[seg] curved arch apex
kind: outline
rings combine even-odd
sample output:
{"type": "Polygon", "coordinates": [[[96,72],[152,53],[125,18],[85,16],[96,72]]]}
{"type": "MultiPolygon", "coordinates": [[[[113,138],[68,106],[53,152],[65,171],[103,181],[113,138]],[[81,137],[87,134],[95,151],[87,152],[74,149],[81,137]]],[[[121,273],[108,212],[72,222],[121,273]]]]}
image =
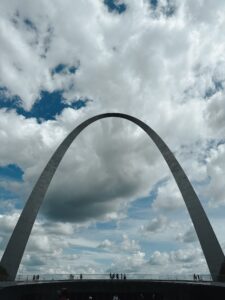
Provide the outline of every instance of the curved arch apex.
{"type": "Polygon", "coordinates": [[[195,229],[212,277],[214,281],[225,281],[225,261],[223,252],[213,230],[211,225],[201,204],[191,184],[184,171],[169,148],[158,134],[145,123],[139,119],[123,113],[113,112],[115,113],[105,113],[91,117],[76,127],[63,141],[58,147],[47,164],[36,183],[28,199],[16,225],[3,255],[0,263],[5,269],[9,275],[8,280],[15,280],[18,269],[30,234],[40,207],[43,201],[49,185],[54,175],[56,170],[67,150],[81,131],[94,122],[103,118],[114,117],[122,118],[130,121],[141,127],[152,140],[160,151],[172,173],[182,195],[195,229]]]}

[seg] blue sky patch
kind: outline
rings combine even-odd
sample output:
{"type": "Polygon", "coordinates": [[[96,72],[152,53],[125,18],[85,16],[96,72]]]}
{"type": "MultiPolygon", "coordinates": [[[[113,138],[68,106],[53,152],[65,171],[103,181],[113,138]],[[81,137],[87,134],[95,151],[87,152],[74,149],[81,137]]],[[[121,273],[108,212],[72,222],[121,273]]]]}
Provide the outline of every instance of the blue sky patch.
{"type": "Polygon", "coordinates": [[[120,14],[124,13],[125,12],[127,7],[126,4],[122,3],[117,3],[117,1],[115,0],[104,0],[104,4],[108,7],[108,11],[111,12],[116,12],[120,14]]]}
{"type": "Polygon", "coordinates": [[[65,70],[66,66],[65,64],[61,64],[57,65],[52,71],[52,74],[59,73],[63,72],[65,70]]]}
{"type": "Polygon", "coordinates": [[[20,209],[23,207],[23,203],[16,193],[13,193],[15,192],[9,190],[2,187],[0,187],[0,214],[10,214],[12,213],[14,209],[20,209]]]}
{"type": "Polygon", "coordinates": [[[65,107],[63,100],[62,92],[61,91],[57,91],[50,93],[46,91],[42,91],[41,94],[40,100],[36,101],[30,111],[25,111],[21,108],[18,108],[17,111],[18,113],[23,114],[26,118],[34,117],[38,119],[50,120],[54,119],[56,115],[60,114],[61,112],[65,107]]]}
{"type": "Polygon", "coordinates": [[[96,222],[96,226],[95,224],[97,230],[110,230],[115,229],[117,228],[117,224],[115,220],[111,220],[113,221],[103,222],[96,222]]]}
{"type": "Polygon", "coordinates": [[[6,189],[2,187],[0,187],[0,198],[2,202],[3,198],[5,200],[14,199],[16,196],[17,195],[13,192],[6,189]]]}
{"type": "Polygon", "coordinates": [[[22,181],[23,180],[22,177],[24,173],[23,171],[18,165],[14,164],[10,164],[5,166],[0,166],[0,180],[2,179],[6,179],[18,181],[22,181]]]}
{"type": "Polygon", "coordinates": [[[86,252],[84,251],[89,252],[95,252],[100,250],[98,248],[96,251],[96,248],[90,246],[89,248],[89,246],[85,246],[77,244],[73,245],[71,245],[71,247],[67,249],[64,249],[64,253],[67,254],[75,253],[86,252]]]}
{"type": "Polygon", "coordinates": [[[151,241],[151,233],[149,233],[149,240],[144,240],[140,241],[140,244],[143,250],[146,252],[147,256],[148,257],[154,253],[155,251],[159,251],[159,250],[163,249],[163,251],[173,251],[177,249],[177,241],[157,241],[157,243],[154,242],[156,241],[151,241]]]}
{"type": "Polygon", "coordinates": [[[141,219],[145,219],[148,217],[151,206],[156,196],[154,191],[154,193],[151,192],[149,196],[142,198],[138,199],[132,203],[128,210],[128,214],[129,218],[143,220],[141,219]]]}
{"type": "Polygon", "coordinates": [[[167,180],[166,178],[165,178],[156,183],[152,188],[148,196],[146,197],[140,198],[133,202],[132,203],[128,210],[128,214],[130,218],[135,219],[142,219],[146,218],[149,214],[150,209],[153,202],[157,196],[159,187],[165,184],[167,180]]]}
{"type": "Polygon", "coordinates": [[[21,100],[18,96],[14,96],[11,100],[3,96],[5,91],[3,87],[0,91],[0,108],[16,109],[17,113],[26,117],[27,118],[36,118],[40,123],[44,120],[54,120],[56,116],[60,114],[64,109],[69,107],[73,108],[77,110],[82,108],[86,106],[88,101],[91,101],[87,99],[80,99],[71,103],[65,103],[63,96],[63,91],[53,91],[55,92],[42,91],[39,100],[35,102],[31,110],[29,111],[24,110],[21,105],[21,100]]]}
{"type": "Polygon", "coordinates": [[[156,9],[158,5],[158,0],[150,0],[151,7],[154,9],[156,9]]]}
{"type": "Polygon", "coordinates": [[[75,73],[78,68],[74,67],[76,66],[72,66],[68,68],[69,72],[73,74],[75,74],[75,73]]]}
{"type": "Polygon", "coordinates": [[[64,73],[68,72],[72,74],[75,74],[76,70],[77,72],[78,67],[73,66],[69,66],[65,64],[59,64],[54,68],[52,69],[51,73],[52,75],[57,74],[64,73]]]}

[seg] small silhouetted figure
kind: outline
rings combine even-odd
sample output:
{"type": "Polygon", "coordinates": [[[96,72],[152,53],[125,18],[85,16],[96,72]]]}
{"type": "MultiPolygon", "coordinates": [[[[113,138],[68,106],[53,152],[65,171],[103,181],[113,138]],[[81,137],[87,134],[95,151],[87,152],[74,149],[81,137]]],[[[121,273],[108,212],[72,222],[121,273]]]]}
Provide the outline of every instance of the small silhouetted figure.
{"type": "Polygon", "coordinates": [[[81,273],[80,275],[80,279],[82,280],[83,279],[83,275],[81,273]]]}
{"type": "Polygon", "coordinates": [[[36,280],[39,280],[39,273],[36,277],[36,280]]]}
{"type": "Polygon", "coordinates": [[[193,278],[195,282],[197,278],[197,275],[194,273],[193,278]]]}
{"type": "Polygon", "coordinates": [[[35,276],[34,274],[32,280],[34,281],[35,280],[35,276]]]}
{"type": "Polygon", "coordinates": [[[117,272],[116,277],[116,279],[119,279],[119,274],[117,272]]]}
{"type": "Polygon", "coordinates": [[[122,280],[123,278],[123,274],[121,272],[120,277],[122,280]]]}
{"type": "Polygon", "coordinates": [[[126,275],[125,273],[123,279],[126,280],[126,275]]]}

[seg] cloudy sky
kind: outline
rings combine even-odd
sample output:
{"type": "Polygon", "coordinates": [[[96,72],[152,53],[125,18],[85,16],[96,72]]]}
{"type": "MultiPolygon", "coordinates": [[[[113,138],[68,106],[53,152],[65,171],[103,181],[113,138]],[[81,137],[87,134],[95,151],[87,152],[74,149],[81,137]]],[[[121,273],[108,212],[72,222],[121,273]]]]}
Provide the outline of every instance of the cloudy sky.
{"type": "MultiPolygon", "coordinates": [[[[3,252],[23,206],[44,166],[56,148],[71,130],[89,117],[106,112],[118,112],[130,114],[146,122],[164,139],[183,167],[194,187],[222,246],[225,251],[224,219],[225,213],[225,45],[225,0],[66,0],[34,1],[0,0],[0,234],[0,257],[3,252]]],[[[20,268],[19,273],[95,273],[118,272],[156,274],[188,274],[209,272],[197,238],[179,191],[167,166],[157,149],[142,130],[128,121],[110,118],[96,122],[83,131],[69,149],[59,167],[50,186],[29,240],[20,268]]]]}

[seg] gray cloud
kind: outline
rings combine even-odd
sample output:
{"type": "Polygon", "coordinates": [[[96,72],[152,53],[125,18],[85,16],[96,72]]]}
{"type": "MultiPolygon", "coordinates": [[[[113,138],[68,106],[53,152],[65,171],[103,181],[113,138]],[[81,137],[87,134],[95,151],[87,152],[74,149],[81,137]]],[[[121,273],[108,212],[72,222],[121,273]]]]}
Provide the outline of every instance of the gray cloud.
{"type": "Polygon", "coordinates": [[[147,225],[145,229],[148,231],[153,232],[158,232],[164,229],[165,229],[165,228],[168,224],[167,218],[161,215],[155,218],[147,225]]]}
{"type": "Polygon", "coordinates": [[[40,256],[36,255],[30,255],[32,256],[28,256],[26,260],[24,261],[24,265],[26,265],[28,267],[32,267],[32,270],[35,266],[35,268],[39,268],[41,266],[45,265],[45,262],[40,256]]]}
{"type": "Polygon", "coordinates": [[[185,243],[192,243],[198,240],[196,233],[193,226],[191,227],[185,232],[183,234],[179,233],[177,236],[177,240],[180,241],[184,242],[185,243]]]}
{"type": "MultiPolygon", "coordinates": [[[[0,86],[8,88],[5,101],[10,101],[11,96],[18,95],[24,108],[29,110],[39,98],[41,90],[49,91],[62,90],[65,101],[73,101],[81,97],[93,99],[86,108],[77,111],[67,107],[54,121],[47,121],[40,124],[34,119],[26,119],[12,111],[0,108],[0,165],[15,163],[24,170],[23,183],[1,182],[0,187],[6,187],[20,196],[22,206],[44,166],[58,145],[73,128],[88,117],[102,112],[117,111],[131,114],[144,120],[163,137],[184,167],[189,177],[196,182],[206,182],[201,193],[203,200],[211,199],[209,204],[220,207],[224,205],[224,168],[224,146],[220,143],[224,138],[224,22],[224,1],[208,1],[207,5],[200,0],[170,1],[177,9],[170,18],[161,12],[167,1],[160,1],[157,18],[152,15],[148,1],[130,0],[125,14],[121,16],[109,13],[102,1],[69,1],[65,2],[45,1],[33,2],[29,5],[23,1],[10,1],[2,0],[0,4],[0,86]],[[52,75],[52,70],[60,63],[70,66],[77,66],[79,61],[79,68],[75,74],[64,73],[52,75]]],[[[55,176],[43,206],[41,218],[47,223],[35,226],[27,251],[33,254],[43,252],[49,263],[49,272],[72,272],[74,268],[86,272],[107,269],[93,260],[100,260],[102,254],[87,252],[77,260],[78,254],[65,255],[64,250],[78,245],[92,249],[108,238],[96,233],[97,242],[71,238],[84,228],[90,233],[89,225],[96,220],[124,219],[128,208],[136,198],[147,196],[156,182],[170,174],[165,162],[149,140],[134,126],[127,122],[104,120],[101,125],[94,125],[85,130],[70,149],[55,176]]],[[[205,263],[200,254],[194,260],[191,249],[173,255],[163,249],[151,257],[153,271],[168,271],[178,269],[184,272],[194,267],[205,270],[205,263]]],[[[160,215],[185,210],[181,196],[171,179],[160,188],[151,208],[160,215]]],[[[128,270],[140,270],[144,265],[147,271],[148,254],[137,248],[132,254],[116,256],[116,260],[128,270]]],[[[18,216],[14,202],[10,202],[6,214],[0,217],[2,243],[3,248],[18,216]]],[[[163,221],[158,218],[149,224],[150,231],[162,235],[163,221]]],[[[138,232],[126,244],[135,246],[138,232]]],[[[191,234],[187,233],[181,238],[186,242],[191,239],[191,234]]]]}
{"type": "Polygon", "coordinates": [[[211,130],[211,134],[212,134],[216,137],[224,139],[225,119],[225,96],[224,91],[222,91],[215,94],[215,95],[211,97],[207,104],[206,111],[206,120],[209,125],[209,127],[211,130]]]}
{"type": "MultiPolygon", "coordinates": [[[[151,256],[149,261],[150,265],[155,266],[163,266],[165,271],[166,271],[169,265],[172,264],[177,267],[180,266],[180,269],[178,273],[182,273],[183,272],[182,268],[186,268],[189,269],[190,267],[197,270],[198,265],[201,263],[202,255],[202,253],[200,249],[198,249],[190,247],[191,248],[183,249],[179,249],[175,251],[165,252],[155,251],[151,256]],[[184,265],[181,267],[182,263],[184,265]]],[[[172,273],[176,273],[178,271],[174,268],[172,272],[172,273]]]]}
{"type": "Polygon", "coordinates": [[[223,174],[224,170],[225,146],[224,142],[215,147],[210,150],[207,159],[207,173],[210,179],[209,185],[208,185],[206,189],[205,194],[207,194],[209,198],[210,205],[215,206],[223,205],[223,207],[225,203],[225,199],[224,195],[225,191],[224,182],[224,178],[223,174]]]}

